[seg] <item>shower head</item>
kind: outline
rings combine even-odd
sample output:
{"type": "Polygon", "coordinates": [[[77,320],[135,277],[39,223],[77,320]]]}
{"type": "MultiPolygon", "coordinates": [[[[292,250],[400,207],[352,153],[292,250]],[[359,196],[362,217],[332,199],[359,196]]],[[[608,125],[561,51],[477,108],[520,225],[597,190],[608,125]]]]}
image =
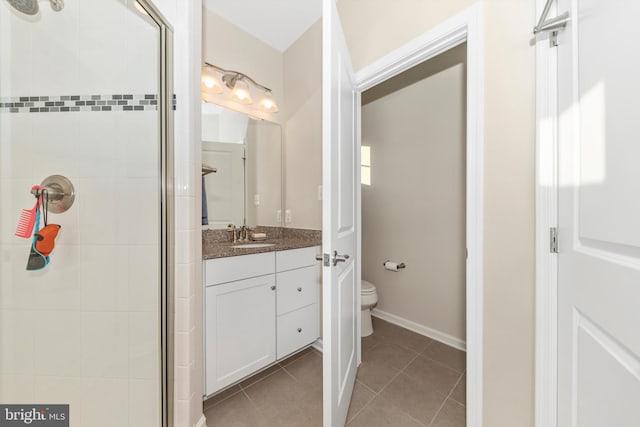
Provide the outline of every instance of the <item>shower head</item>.
{"type": "MultiPolygon", "coordinates": [[[[6,0],[11,6],[18,11],[24,14],[29,15],[36,15],[39,11],[39,7],[38,0],[6,0]]],[[[61,11],[64,7],[64,0],[50,0],[51,8],[55,11],[61,11]]]]}
{"type": "Polygon", "coordinates": [[[18,11],[24,14],[31,15],[36,15],[39,10],[38,0],[7,0],[8,3],[18,11]]]}

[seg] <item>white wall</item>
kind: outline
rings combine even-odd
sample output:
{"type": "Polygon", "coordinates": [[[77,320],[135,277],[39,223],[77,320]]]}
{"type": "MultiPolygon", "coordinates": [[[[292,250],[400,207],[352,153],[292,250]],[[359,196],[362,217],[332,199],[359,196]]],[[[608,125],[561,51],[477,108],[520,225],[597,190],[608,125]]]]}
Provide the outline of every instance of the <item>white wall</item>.
{"type": "Polygon", "coordinates": [[[320,19],[283,53],[284,70],[286,117],[285,140],[285,193],[286,209],[291,211],[291,223],[284,224],[288,227],[314,229],[322,229],[322,202],[318,197],[318,188],[322,183],[322,31],[322,23],[320,19]]]}
{"type": "MultiPolygon", "coordinates": [[[[515,426],[524,427],[533,426],[534,304],[534,49],[530,30],[536,19],[533,2],[528,0],[484,0],[485,104],[485,196],[484,229],[485,234],[484,291],[484,425],[488,427],[515,426]]],[[[475,2],[470,0],[433,1],[399,0],[392,3],[384,0],[341,0],[338,5],[355,68],[359,69],[421,34],[475,2]]]]}
{"type": "Polygon", "coordinates": [[[362,145],[371,147],[371,185],[362,185],[362,252],[363,278],[375,284],[379,295],[378,309],[453,338],[458,342],[466,341],[465,324],[465,205],[466,75],[466,45],[461,45],[365,92],[362,97],[362,145]],[[407,267],[398,273],[385,270],[382,264],[387,260],[406,263],[407,267]]]}
{"type": "MultiPolygon", "coordinates": [[[[139,111],[0,113],[0,326],[0,401],[5,403],[54,402],[71,403],[71,426],[158,425],[159,401],[159,220],[158,169],[159,159],[158,110],[139,111]],[[50,215],[49,221],[63,225],[49,266],[40,272],[25,272],[30,241],[12,236],[21,209],[32,206],[35,200],[29,193],[30,187],[52,173],[68,176],[76,187],[76,202],[66,214],[50,215]],[[135,203],[141,216],[127,208],[135,203]]],[[[136,12],[117,1],[90,0],[66,3],[63,11],[56,13],[42,3],[40,16],[32,23],[12,11],[5,1],[0,7],[0,97],[133,94],[158,94],[159,33],[136,12]]]]}

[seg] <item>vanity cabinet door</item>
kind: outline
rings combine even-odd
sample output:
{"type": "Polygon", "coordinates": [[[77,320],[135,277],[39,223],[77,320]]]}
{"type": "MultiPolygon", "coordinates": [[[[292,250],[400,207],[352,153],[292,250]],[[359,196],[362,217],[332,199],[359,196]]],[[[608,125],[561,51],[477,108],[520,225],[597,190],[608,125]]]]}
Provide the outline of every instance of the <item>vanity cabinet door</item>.
{"type": "Polygon", "coordinates": [[[269,275],[236,281],[206,288],[205,338],[206,376],[206,394],[209,395],[225,387],[270,364],[276,360],[276,308],[275,275],[269,275]]]}

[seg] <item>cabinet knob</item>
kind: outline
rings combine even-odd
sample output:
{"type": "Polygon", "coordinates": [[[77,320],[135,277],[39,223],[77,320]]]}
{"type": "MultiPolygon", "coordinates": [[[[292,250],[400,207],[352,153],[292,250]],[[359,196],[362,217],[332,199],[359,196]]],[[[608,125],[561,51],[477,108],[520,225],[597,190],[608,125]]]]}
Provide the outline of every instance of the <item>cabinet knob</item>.
{"type": "Polygon", "coordinates": [[[271,290],[275,290],[276,288],[276,287],[274,284],[272,287],[271,285],[271,290]]]}
{"type": "Polygon", "coordinates": [[[302,328],[298,328],[297,330],[299,334],[300,333],[302,332],[302,328]]]}
{"type": "Polygon", "coordinates": [[[298,287],[297,290],[298,292],[302,292],[302,288],[300,287],[298,287]]]}

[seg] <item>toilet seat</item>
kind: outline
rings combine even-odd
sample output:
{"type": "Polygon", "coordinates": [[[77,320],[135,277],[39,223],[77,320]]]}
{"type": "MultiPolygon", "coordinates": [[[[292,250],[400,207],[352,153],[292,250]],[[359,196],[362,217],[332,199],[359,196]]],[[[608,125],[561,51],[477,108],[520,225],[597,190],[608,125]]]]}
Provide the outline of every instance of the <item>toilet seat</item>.
{"type": "Polygon", "coordinates": [[[361,280],[361,294],[364,295],[373,294],[377,292],[376,288],[374,285],[367,281],[363,280],[361,280]]]}

